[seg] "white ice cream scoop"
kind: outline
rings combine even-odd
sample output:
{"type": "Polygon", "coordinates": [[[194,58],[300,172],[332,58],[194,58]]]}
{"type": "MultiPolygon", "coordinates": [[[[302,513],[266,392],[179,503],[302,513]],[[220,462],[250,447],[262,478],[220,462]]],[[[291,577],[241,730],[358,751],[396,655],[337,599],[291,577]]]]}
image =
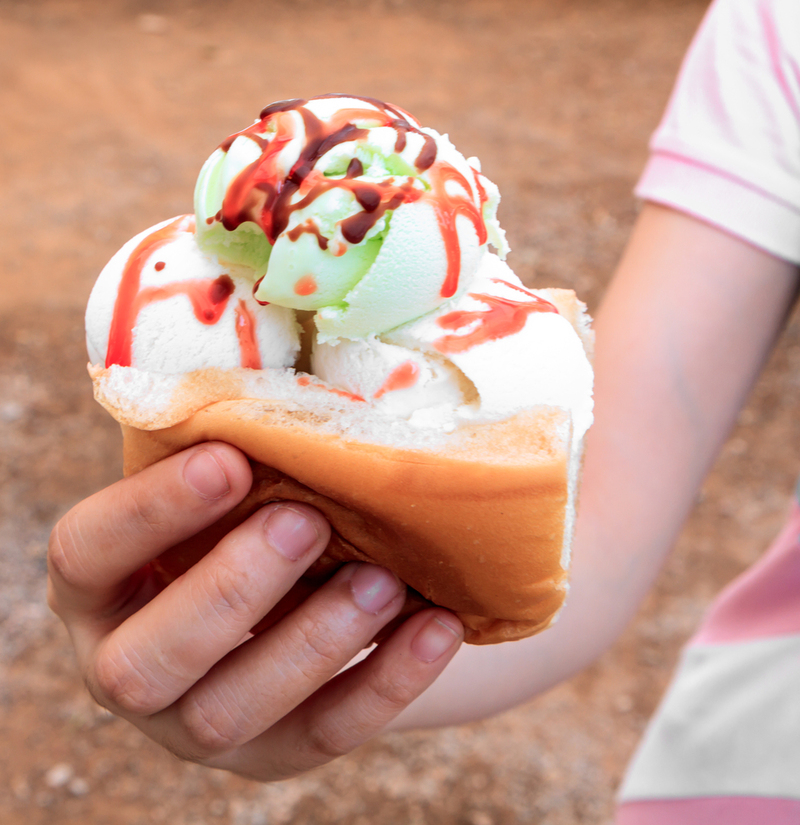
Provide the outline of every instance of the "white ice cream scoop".
{"type": "Polygon", "coordinates": [[[86,310],[86,341],[91,363],[103,366],[133,366],[152,373],[174,374],[212,367],[226,368],[243,367],[260,368],[293,366],[299,347],[299,329],[292,310],[277,306],[260,306],[253,297],[249,271],[224,265],[197,247],[193,216],[184,216],[160,223],[132,238],[115,254],[102,271],[92,291],[86,310]]]}

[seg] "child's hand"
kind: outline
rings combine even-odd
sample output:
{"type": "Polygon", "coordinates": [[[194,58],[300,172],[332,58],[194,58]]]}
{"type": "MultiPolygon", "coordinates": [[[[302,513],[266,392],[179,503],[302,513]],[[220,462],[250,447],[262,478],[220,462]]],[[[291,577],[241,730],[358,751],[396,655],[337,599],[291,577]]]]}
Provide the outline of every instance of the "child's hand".
{"type": "Polygon", "coordinates": [[[99,703],[128,720],[178,756],[261,780],[281,779],[320,765],[353,749],[377,733],[431,683],[457,650],[463,632],[456,618],[441,609],[426,610],[413,616],[367,659],[333,678],[401,608],[405,589],[389,571],[366,564],[347,564],[324,586],[272,628],[243,642],[249,631],[279,600],[325,548],[331,531],[321,514],[305,505],[284,502],[267,505],[223,539],[209,555],[160,593],[148,574],[147,563],[172,546],[213,523],[243,499],[252,481],[246,457],[227,444],[213,443],[191,448],[116,484],[77,505],[55,526],[50,543],[50,604],[69,629],[88,688],[99,703]]]}

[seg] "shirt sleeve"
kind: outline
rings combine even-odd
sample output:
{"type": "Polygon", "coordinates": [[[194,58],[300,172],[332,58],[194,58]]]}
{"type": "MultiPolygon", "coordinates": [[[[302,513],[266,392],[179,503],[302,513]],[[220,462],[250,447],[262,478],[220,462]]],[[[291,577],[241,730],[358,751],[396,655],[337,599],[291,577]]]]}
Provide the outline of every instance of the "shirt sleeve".
{"type": "Polygon", "coordinates": [[[638,196],[684,211],[723,229],[779,257],[800,264],[800,2],[796,0],[714,0],[686,56],[666,111],[650,142],[651,156],[635,191],[638,196]]]}

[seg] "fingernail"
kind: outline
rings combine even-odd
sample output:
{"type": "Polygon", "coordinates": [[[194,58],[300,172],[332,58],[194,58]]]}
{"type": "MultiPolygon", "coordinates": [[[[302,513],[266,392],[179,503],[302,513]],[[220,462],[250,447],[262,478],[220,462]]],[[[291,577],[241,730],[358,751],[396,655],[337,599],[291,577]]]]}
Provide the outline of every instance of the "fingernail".
{"type": "Polygon", "coordinates": [[[385,608],[402,590],[402,585],[398,579],[386,569],[369,564],[361,563],[350,580],[350,584],[354,600],[359,607],[366,612],[375,615],[385,608]]]}
{"type": "Polygon", "coordinates": [[[423,627],[412,640],[410,647],[415,657],[426,663],[432,663],[453,648],[457,641],[461,639],[461,633],[460,629],[449,624],[438,617],[432,617],[423,627]]]}
{"type": "Polygon", "coordinates": [[[276,550],[286,558],[293,561],[299,559],[312,548],[319,538],[319,534],[313,521],[297,510],[285,505],[281,505],[273,509],[269,515],[265,524],[265,530],[269,541],[276,550]]]}
{"type": "Polygon", "coordinates": [[[225,473],[221,466],[213,454],[206,450],[199,450],[190,457],[184,466],[184,477],[186,482],[201,498],[212,501],[220,499],[230,492],[230,486],[225,473]]]}

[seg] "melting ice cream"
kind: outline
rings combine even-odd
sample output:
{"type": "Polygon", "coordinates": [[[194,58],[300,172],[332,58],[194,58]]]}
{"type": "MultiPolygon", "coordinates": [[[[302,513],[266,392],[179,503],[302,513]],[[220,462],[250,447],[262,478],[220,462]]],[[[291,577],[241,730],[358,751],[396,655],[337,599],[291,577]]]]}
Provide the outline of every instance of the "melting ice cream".
{"type": "Polygon", "coordinates": [[[481,172],[478,159],[461,156],[446,137],[424,126],[398,107],[365,98],[326,94],[319,98],[278,102],[264,109],[254,124],[224,140],[202,167],[195,193],[195,216],[180,216],[143,232],[123,246],[101,273],[87,307],[87,343],[92,363],[110,368],[121,366],[157,374],[176,374],[211,368],[295,368],[302,344],[298,312],[312,315],[311,377],[298,371],[297,382],[313,380],[415,426],[453,429],[460,420],[494,420],[541,403],[571,409],[576,444],[591,422],[591,370],[578,334],[547,294],[526,289],[503,260],[508,248],[497,220],[498,190],[481,172]]]}

